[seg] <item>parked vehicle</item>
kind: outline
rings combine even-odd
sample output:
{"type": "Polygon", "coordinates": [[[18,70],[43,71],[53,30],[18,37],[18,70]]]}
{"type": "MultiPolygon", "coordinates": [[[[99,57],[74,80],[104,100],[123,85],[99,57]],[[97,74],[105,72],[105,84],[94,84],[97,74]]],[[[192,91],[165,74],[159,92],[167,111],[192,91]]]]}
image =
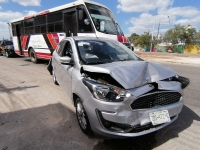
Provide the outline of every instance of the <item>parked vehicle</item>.
{"type": "Polygon", "coordinates": [[[37,13],[36,14],[17,19],[11,21],[11,25],[12,29],[14,46],[15,51],[17,54],[30,57],[32,62],[37,63],[39,59],[50,59],[52,55],[51,55],[57,46],[57,45],[63,38],[71,36],[80,36],[101,37],[105,37],[113,39],[122,43],[131,49],[130,43],[124,35],[113,14],[107,7],[101,4],[92,1],[84,0],[78,0],[73,2],[37,13]]]}
{"type": "Polygon", "coordinates": [[[15,55],[14,47],[13,46],[13,42],[9,40],[3,40],[1,41],[0,42],[0,54],[1,56],[5,55],[7,58],[15,55]]]}
{"type": "Polygon", "coordinates": [[[155,63],[144,61],[122,44],[111,39],[100,38],[68,37],[62,40],[54,52],[52,58],[49,63],[48,68],[53,77],[54,83],[61,86],[66,93],[68,98],[74,105],[76,109],[76,114],[79,125],[81,129],[85,134],[89,134],[92,132],[108,137],[116,138],[122,138],[133,137],[147,134],[158,130],[168,125],[177,119],[180,112],[183,106],[183,89],[191,82],[187,78],[180,76],[171,69],[155,63]]]}

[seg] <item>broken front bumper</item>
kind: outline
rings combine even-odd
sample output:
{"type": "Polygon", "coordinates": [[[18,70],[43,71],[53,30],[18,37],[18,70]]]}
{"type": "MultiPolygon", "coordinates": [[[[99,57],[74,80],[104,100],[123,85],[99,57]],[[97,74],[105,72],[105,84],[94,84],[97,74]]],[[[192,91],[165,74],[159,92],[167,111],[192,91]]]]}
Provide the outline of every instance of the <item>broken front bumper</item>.
{"type": "MultiPolygon", "coordinates": [[[[158,105],[152,106],[152,104],[145,106],[150,108],[143,108],[141,109],[132,107],[135,101],[138,100],[142,101],[141,97],[137,98],[133,96],[130,97],[126,100],[122,102],[117,102],[115,103],[111,102],[107,102],[98,100],[91,97],[83,103],[89,117],[91,125],[93,131],[99,134],[107,137],[118,138],[133,137],[147,134],[158,130],[168,125],[177,119],[179,113],[180,113],[183,106],[183,98],[181,93],[182,91],[166,91],[160,93],[165,93],[164,97],[166,93],[172,93],[173,95],[169,98],[169,100],[165,99],[158,99],[158,105]],[[150,119],[149,114],[155,112],[161,111],[163,110],[167,110],[171,121],[157,125],[153,125],[150,119]],[[179,100],[169,101],[174,98],[174,93],[179,100]],[[168,101],[162,106],[158,106],[161,105],[163,100],[168,101]]],[[[152,93],[145,95],[151,97],[152,93]]],[[[145,98],[147,97],[141,96],[145,98]]]]}

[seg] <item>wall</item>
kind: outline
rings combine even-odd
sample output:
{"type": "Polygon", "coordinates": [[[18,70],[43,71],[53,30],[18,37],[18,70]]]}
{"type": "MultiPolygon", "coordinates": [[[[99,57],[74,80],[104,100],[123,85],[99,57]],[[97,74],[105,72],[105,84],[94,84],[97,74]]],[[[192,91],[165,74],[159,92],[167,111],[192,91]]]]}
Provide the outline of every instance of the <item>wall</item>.
{"type": "Polygon", "coordinates": [[[200,54],[200,45],[186,45],[185,48],[184,53],[189,54],[200,54]]]}

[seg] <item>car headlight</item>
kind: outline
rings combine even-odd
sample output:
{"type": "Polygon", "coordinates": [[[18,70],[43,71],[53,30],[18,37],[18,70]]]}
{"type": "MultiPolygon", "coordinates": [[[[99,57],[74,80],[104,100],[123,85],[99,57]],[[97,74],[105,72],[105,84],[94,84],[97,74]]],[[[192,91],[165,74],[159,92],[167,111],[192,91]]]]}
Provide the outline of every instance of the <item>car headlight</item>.
{"type": "Polygon", "coordinates": [[[83,82],[88,88],[94,96],[96,99],[103,100],[109,102],[119,102],[123,101],[127,98],[131,96],[131,94],[123,89],[113,86],[110,86],[93,81],[85,78],[83,78],[83,82]]]}

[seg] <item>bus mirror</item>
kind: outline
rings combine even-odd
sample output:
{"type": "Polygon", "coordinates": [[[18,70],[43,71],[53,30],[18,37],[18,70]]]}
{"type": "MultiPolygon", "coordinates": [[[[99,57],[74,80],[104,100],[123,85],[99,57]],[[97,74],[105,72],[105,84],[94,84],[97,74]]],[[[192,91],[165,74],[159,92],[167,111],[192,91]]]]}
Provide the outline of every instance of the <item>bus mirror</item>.
{"type": "Polygon", "coordinates": [[[86,18],[85,20],[84,18],[84,22],[87,26],[88,25],[90,24],[90,20],[86,18]]]}
{"type": "Polygon", "coordinates": [[[81,9],[78,10],[79,14],[79,20],[82,20],[83,18],[83,10],[81,9]]]}
{"type": "Polygon", "coordinates": [[[100,31],[103,32],[105,31],[105,21],[101,21],[100,24],[100,31]]]}

